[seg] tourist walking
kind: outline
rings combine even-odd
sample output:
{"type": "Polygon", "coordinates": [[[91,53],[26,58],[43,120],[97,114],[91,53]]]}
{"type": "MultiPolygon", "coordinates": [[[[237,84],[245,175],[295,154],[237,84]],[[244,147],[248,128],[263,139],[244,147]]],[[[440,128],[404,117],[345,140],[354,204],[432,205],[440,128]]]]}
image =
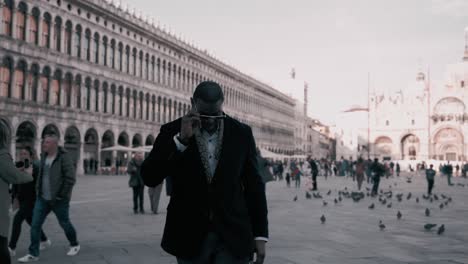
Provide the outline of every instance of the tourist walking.
{"type": "Polygon", "coordinates": [[[127,171],[130,177],[129,180],[129,187],[131,187],[133,192],[133,210],[134,214],[139,214],[137,213],[145,214],[144,207],[144,184],[143,179],[141,175],[141,168],[143,161],[143,153],[137,152],[129,163],[128,162],[127,171]]]}
{"type": "Polygon", "coordinates": [[[64,148],[58,146],[59,138],[55,135],[46,135],[43,140],[42,145],[42,150],[39,173],[37,180],[36,187],[37,198],[35,204],[31,228],[31,240],[29,248],[29,254],[19,259],[18,262],[30,262],[39,260],[40,240],[42,227],[49,213],[53,211],[57,218],[60,225],[64,231],[70,245],[67,256],[75,256],[80,250],[80,246],[77,239],[76,231],[70,220],[69,215],[70,202],[73,188],[76,181],[75,168],[71,158],[64,148]]]}
{"type": "MultiPolygon", "coordinates": [[[[37,180],[40,165],[35,158],[35,154],[32,148],[27,146],[19,150],[19,163],[25,164],[24,165],[25,170],[32,166],[32,173],[33,181],[28,183],[14,185],[12,195],[15,204],[19,204],[19,209],[15,215],[13,220],[12,229],[9,245],[9,249],[11,257],[16,256],[16,246],[21,233],[23,221],[26,221],[31,227],[34,206],[36,199],[36,192],[35,187],[37,180]]],[[[42,250],[50,246],[51,242],[41,228],[40,239],[40,249],[42,250]]]]}
{"type": "Polygon", "coordinates": [[[426,169],[426,178],[428,185],[427,194],[430,195],[432,194],[432,190],[434,186],[434,183],[436,172],[433,168],[433,166],[431,163],[429,169],[426,169]]]}
{"type": "Polygon", "coordinates": [[[309,159],[309,163],[311,168],[312,180],[312,190],[315,191],[317,190],[317,183],[318,167],[316,161],[313,159],[309,159]]]}
{"type": "Polygon", "coordinates": [[[364,180],[365,163],[361,156],[359,157],[356,163],[356,177],[358,189],[360,192],[362,184],[362,183],[364,180]]]}
{"type": "Polygon", "coordinates": [[[375,158],[374,161],[371,166],[372,180],[373,180],[372,195],[374,196],[378,194],[379,185],[381,177],[384,176],[385,172],[385,168],[380,162],[379,164],[378,158],[375,158]]]}
{"type": "Polygon", "coordinates": [[[0,263],[5,264],[11,264],[10,254],[8,248],[8,240],[10,221],[10,217],[9,213],[10,203],[9,184],[19,184],[31,182],[33,180],[32,173],[32,165],[25,169],[24,163],[18,168],[16,168],[8,151],[10,140],[9,129],[5,123],[0,119],[0,194],[0,263]]]}

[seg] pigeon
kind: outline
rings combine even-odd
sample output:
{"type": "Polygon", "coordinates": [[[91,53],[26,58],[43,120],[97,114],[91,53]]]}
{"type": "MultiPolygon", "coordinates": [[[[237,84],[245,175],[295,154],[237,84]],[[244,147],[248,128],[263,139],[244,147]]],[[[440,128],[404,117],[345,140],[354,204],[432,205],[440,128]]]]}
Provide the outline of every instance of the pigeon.
{"type": "Polygon", "coordinates": [[[397,219],[400,220],[402,216],[402,214],[399,210],[397,214],[397,219]]]}
{"type": "Polygon", "coordinates": [[[320,218],[322,224],[324,224],[326,220],[325,216],[323,214],[320,218]]]}
{"type": "Polygon", "coordinates": [[[338,201],[335,197],[334,202],[336,205],[338,202],[338,201]]]}
{"type": "Polygon", "coordinates": [[[442,235],[440,234],[444,233],[445,229],[445,227],[443,223],[439,228],[437,232],[438,235],[442,235]]]}
{"type": "Polygon", "coordinates": [[[298,199],[298,197],[296,195],[294,198],[294,201],[297,201],[298,199]]]}
{"type": "Polygon", "coordinates": [[[407,195],[407,200],[410,200],[412,195],[411,192],[407,195]]]}
{"type": "Polygon", "coordinates": [[[445,201],[444,205],[445,204],[446,207],[448,205],[448,201],[445,201]]]}
{"type": "Polygon", "coordinates": [[[430,215],[430,210],[427,208],[426,207],[425,214],[428,218],[430,215]]]}
{"type": "Polygon", "coordinates": [[[416,197],[416,203],[419,203],[419,199],[420,198],[416,197]]]}
{"type": "Polygon", "coordinates": [[[387,206],[387,208],[391,208],[392,207],[392,203],[389,203],[387,206]]]}
{"type": "Polygon", "coordinates": [[[340,195],[338,199],[341,203],[342,200],[342,197],[340,195]]]}
{"type": "Polygon", "coordinates": [[[438,196],[434,194],[433,198],[434,196],[434,200],[437,200],[435,201],[439,200],[439,197],[438,196]]]}
{"type": "Polygon", "coordinates": [[[371,188],[366,187],[366,191],[368,191],[369,193],[370,189],[371,188]]]}
{"type": "Polygon", "coordinates": [[[373,203],[367,208],[372,209],[376,208],[375,207],[374,203],[373,203]]]}
{"type": "Polygon", "coordinates": [[[452,202],[452,198],[450,196],[448,199],[448,202],[452,202]]]}
{"type": "Polygon", "coordinates": [[[324,199],[323,202],[323,206],[327,206],[328,205],[328,201],[327,203],[324,199]]]}
{"type": "Polygon", "coordinates": [[[429,231],[433,230],[431,229],[437,226],[437,224],[432,224],[428,223],[424,225],[424,229],[428,231],[429,231]]]}
{"type": "Polygon", "coordinates": [[[444,204],[442,204],[444,203],[440,204],[439,208],[442,210],[444,208],[444,204]]]}
{"type": "Polygon", "coordinates": [[[306,195],[305,193],[306,199],[311,199],[312,197],[310,193],[306,191],[306,195]]]}
{"type": "Polygon", "coordinates": [[[387,202],[387,200],[385,199],[384,200],[383,198],[382,203],[384,206],[387,202]]]}
{"type": "Polygon", "coordinates": [[[382,220],[380,220],[379,225],[380,230],[382,231],[386,228],[385,224],[383,224],[382,220]]]}
{"type": "Polygon", "coordinates": [[[448,199],[446,198],[448,197],[443,194],[441,194],[441,197],[444,199],[448,199]]]}
{"type": "Polygon", "coordinates": [[[330,195],[331,194],[331,190],[330,189],[327,193],[327,195],[330,195]]]}

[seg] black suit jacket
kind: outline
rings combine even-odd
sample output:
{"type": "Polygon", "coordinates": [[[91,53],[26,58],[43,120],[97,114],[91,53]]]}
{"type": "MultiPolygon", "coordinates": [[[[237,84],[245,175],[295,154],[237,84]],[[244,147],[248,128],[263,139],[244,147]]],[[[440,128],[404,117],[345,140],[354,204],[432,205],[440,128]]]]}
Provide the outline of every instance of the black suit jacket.
{"type": "Polygon", "coordinates": [[[224,122],[224,130],[221,154],[214,176],[210,185],[207,180],[194,137],[190,141],[187,149],[183,152],[178,151],[173,138],[181,129],[181,118],[162,126],[154,144],[152,151],[142,165],[142,174],[145,185],[153,187],[161,183],[167,176],[171,176],[172,184],[172,192],[168,207],[165,227],[161,245],[165,251],[175,256],[189,258],[199,254],[203,240],[209,230],[214,230],[223,240],[227,248],[235,255],[241,257],[251,256],[254,249],[254,237],[268,237],[267,205],[265,193],[265,185],[260,175],[256,157],[256,147],[252,132],[250,127],[227,116],[224,122]]]}

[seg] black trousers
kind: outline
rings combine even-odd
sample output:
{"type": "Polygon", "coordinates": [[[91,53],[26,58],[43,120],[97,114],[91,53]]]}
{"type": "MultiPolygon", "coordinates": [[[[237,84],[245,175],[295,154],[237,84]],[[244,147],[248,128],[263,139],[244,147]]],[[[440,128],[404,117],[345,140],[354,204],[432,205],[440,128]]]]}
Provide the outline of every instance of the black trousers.
{"type": "Polygon", "coordinates": [[[133,207],[134,211],[138,210],[143,211],[144,207],[143,200],[144,202],[144,187],[143,185],[141,186],[132,187],[133,191],[133,207]]]}
{"type": "Polygon", "coordinates": [[[9,255],[8,246],[8,240],[6,237],[0,236],[0,263],[5,264],[11,264],[10,253],[9,255]]]}
{"type": "Polygon", "coordinates": [[[380,177],[374,177],[373,180],[372,194],[375,195],[379,194],[378,193],[378,190],[380,181],[380,177]]]}
{"type": "Polygon", "coordinates": [[[434,180],[429,180],[429,179],[427,180],[428,184],[428,194],[431,194],[432,192],[432,191],[434,184],[434,180]]]}
{"type": "Polygon", "coordinates": [[[317,173],[313,173],[312,178],[313,190],[317,190],[317,173]]]}
{"type": "MultiPolygon", "coordinates": [[[[11,249],[15,249],[20,235],[21,234],[22,224],[24,220],[31,226],[34,206],[34,204],[30,205],[26,205],[20,204],[20,207],[13,220],[12,230],[11,237],[9,242],[9,246],[11,249]]],[[[47,238],[45,234],[41,228],[41,240],[42,242],[47,241],[47,238]]]]}

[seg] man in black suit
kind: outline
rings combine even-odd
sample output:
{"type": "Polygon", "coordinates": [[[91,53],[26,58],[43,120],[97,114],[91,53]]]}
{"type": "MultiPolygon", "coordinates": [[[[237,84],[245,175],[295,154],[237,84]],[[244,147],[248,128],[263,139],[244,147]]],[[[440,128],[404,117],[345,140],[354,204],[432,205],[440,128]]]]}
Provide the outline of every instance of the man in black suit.
{"type": "Polygon", "coordinates": [[[145,185],[152,187],[159,185],[167,176],[171,176],[172,186],[171,197],[168,207],[165,227],[161,245],[164,250],[177,257],[178,264],[218,263],[247,264],[256,251],[256,263],[263,263],[265,256],[265,244],[268,239],[267,205],[265,191],[265,185],[259,173],[255,141],[250,127],[224,114],[222,107],[224,100],[222,89],[217,83],[208,81],[198,84],[193,95],[191,111],[183,117],[162,126],[150,154],[142,166],[142,174],[145,185]]]}

